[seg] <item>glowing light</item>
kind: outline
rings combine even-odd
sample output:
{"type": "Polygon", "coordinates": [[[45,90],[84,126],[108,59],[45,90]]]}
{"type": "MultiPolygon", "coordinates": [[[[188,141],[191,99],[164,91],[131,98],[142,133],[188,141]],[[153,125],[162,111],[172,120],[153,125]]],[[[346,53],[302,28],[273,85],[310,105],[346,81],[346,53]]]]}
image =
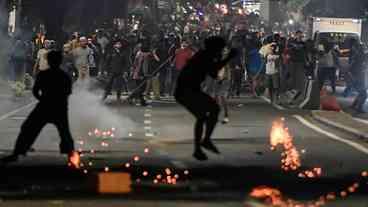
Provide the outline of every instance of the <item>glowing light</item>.
{"type": "Polygon", "coordinates": [[[148,154],[150,152],[149,148],[145,148],[144,151],[144,153],[148,154]]]}
{"type": "Polygon", "coordinates": [[[189,175],[189,171],[187,170],[185,170],[184,173],[185,175],[189,175]]]}
{"type": "Polygon", "coordinates": [[[125,166],[126,168],[130,168],[131,164],[130,163],[126,163],[125,166]]]}
{"type": "Polygon", "coordinates": [[[293,143],[293,138],[290,134],[288,130],[284,125],[284,122],[280,121],[278,122],[274,122],[271,130],[270,139],[271,149],[274,150],[280,145],[283,146],[284,153],[283,151],[282,156],[282,168],[286,171],[291,170],[289,169],[296,170],[301,167],[301,162],[299,153],[293,143]]]}
{"type": "Polygon", "coordinates": [[[167,175],[171,175],[172,172],[171,171],[168,167],[167,169],[166,167],[165,172],[167,175]]]}
{"type": "Polygon", "coordinates": [[[144,171],[142,175],[145,177],[147,177],[149,173],[146,171],[144,171]]]}
{"type": "Polygon", "coordinates": [[[110,170],[110,168],[106,166],[104,169],[105,172],[109,172],[110,170]]]}
{"type": "Polygon", "coordinates": [[[138,156],[134,156],[133,160],[136,162],[140,161],[140,157],[138,156]]]}
{"type": "Polygon", "coordinates": [[[68,161],[69,165],[70,166],[76,169],[79,169],[80,167],[80,157],[78,152],[73,152],[69,155],[68,159],[70,160],[68,161]]]}

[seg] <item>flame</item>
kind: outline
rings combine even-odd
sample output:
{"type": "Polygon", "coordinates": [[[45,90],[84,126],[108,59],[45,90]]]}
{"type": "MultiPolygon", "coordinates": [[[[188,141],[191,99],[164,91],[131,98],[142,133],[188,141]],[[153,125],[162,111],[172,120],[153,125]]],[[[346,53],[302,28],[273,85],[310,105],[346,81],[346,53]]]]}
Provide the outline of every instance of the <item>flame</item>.
{"type": "Polygon", "coordinates": [[[80,167],[80,157],[79,153],[74,151],[75,152],[70,153],[68,157],[69,166],[75,168],[75,169],[79,169],[80,167]]]}
{"type": "Polygon", "coordinates": [[[301,165],[300,154],[296,148],[293,143],[293,138],[290,134],[288,130],[284,125],[284,121],[276,121],[278,122],[274,122],[271,131],[270,135],[270,139],[271,149],[275,149],[280,145],[282,146],[284,151],[282,154],[282,169],[286,171],[290,170],[294,170],[294,171],[301,167],[301,165]]]}

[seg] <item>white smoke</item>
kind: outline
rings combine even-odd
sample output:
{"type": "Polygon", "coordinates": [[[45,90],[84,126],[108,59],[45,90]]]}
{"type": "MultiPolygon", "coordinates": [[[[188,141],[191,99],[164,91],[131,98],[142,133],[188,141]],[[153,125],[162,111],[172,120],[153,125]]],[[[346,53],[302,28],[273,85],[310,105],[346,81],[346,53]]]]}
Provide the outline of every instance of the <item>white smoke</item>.
{"type": "Polygon", "coordinates": [[[131,130],[135,129],[135,123],[130,119],[119,113],[118,109],[114,109],[107,107],[101,100],[103,97],[96,92],[92,92],[82,87],[76,86],[73,91],[73,94],[70,98],[69,106],[70,122],[71,127],[73,131],[73,135],[85,137],[88,133],[94,129],[105,130],[113,128],[113,127],[117,129],[115,136],[118,138],[122,138],[127,137],[131,130]]]}

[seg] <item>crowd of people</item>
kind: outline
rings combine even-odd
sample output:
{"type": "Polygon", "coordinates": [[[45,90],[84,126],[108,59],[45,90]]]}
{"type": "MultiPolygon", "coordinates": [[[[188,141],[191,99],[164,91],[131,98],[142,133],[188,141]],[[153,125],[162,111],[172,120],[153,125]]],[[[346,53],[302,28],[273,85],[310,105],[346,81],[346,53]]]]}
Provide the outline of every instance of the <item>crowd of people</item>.
{"type": "MultiPolygon", "coordinates": [[[[92,78],[96,79],[104,83],[104,94],[102,99],[108,98],[115,89],[119,102],[123,95],[129,95],[129,102],[143,106],[147,105],[146,99],[160,99],[174,95],[178,76],[189,60],[203,47],[203,43],[206,38],[214,35],[221,36],[227,41],[227,48],[236,48],[239,52],[236,58],[229,62],[215,79],[208,77],[203,86],[203,90],[210,94],[224,105],[225,113],[224,123],[229,121],[227,106],[227,98],[236,97],[248,91],[254,97],[260,96],[266,87],[272,103],[281,104],[281,94],[292,91],[299,95],[305,88],[305,81],[310,78],[319,80],[321,90],[328,79],[334,93],[336,89],[336,80],[343,76],[346,82],[347,87],[344,95],[349,96],[354,89],[360,93],[354,104],[354,108],[359,111],[363,111],[363,106],[367,97],[365,84],[361,74],[364,70],[365,55],[363,46],[357,40],[352,38],[347,50],[340,49],[338,44],[327,38],[322,39],[317,43],[312,40],[306,40],[304,31],[298,31],[287,34],[252,31],[245,28],[224,29],[227,27],[216,27],[200,31],[187,28],[180,30],[163,29],[153,34],[149,27],[142,27],[132,32],[102,29],[89,33],[82,34],[75,32],[65,42],[56,42],[48,39],[40,33],[32,40],[25,41],[20,38],[16,39],[10,57],[11,66],[10,79],[14,81],[22,81],[25,72],[34,77],[40,72],[48,69],[46,54],[50,51],[62,48],[64,55],[62,67],[76,82],[84,82],[92,78]],[[348,69],[341,67],[339,56],[349,54],[349,65],[348,69]]],[[[299,101],[296,94],[294,104],[299,101]]]]}

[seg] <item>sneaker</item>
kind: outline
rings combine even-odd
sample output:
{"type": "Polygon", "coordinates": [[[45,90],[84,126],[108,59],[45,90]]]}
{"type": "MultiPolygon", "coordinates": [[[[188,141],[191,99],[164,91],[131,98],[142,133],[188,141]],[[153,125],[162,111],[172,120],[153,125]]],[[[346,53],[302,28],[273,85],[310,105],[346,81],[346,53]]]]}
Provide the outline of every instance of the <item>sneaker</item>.
{"type": "Polygon", "coordinates": [[[204,161],[208,160],[208,158],[206,154],[201,150],[197,150],[193,153],[193,157],[198,160],[200,161],[204,161]]]}
{"type": "Polygon", "coordinates": [[[217,147],[214,145],[212,141],[208,140],[209,141],[205,141],[201,144],[203,148],[205,148],[207,150],[216,154],[221,154],[217,147]]]}
{"type": "Polygon", "coordinates": [[[80,156],[78,152],[74,151],[68,154],[68,166],[75,169],[79,169],[80,167],[80,156]]]}
{"type": "Polygon", "coordinates": [[[228,117],[225,117],[222,122],[222,124],[228,124],[230,121],[228,117]]]}
{"type": "Polygon", "coordinates": [[[15,162],[17,162],[19,158],[19,156],[15,154],[11,154],[13,155],[10,155],[0,159],[0,165],[4,165],[9,164],[15,162]]]}

